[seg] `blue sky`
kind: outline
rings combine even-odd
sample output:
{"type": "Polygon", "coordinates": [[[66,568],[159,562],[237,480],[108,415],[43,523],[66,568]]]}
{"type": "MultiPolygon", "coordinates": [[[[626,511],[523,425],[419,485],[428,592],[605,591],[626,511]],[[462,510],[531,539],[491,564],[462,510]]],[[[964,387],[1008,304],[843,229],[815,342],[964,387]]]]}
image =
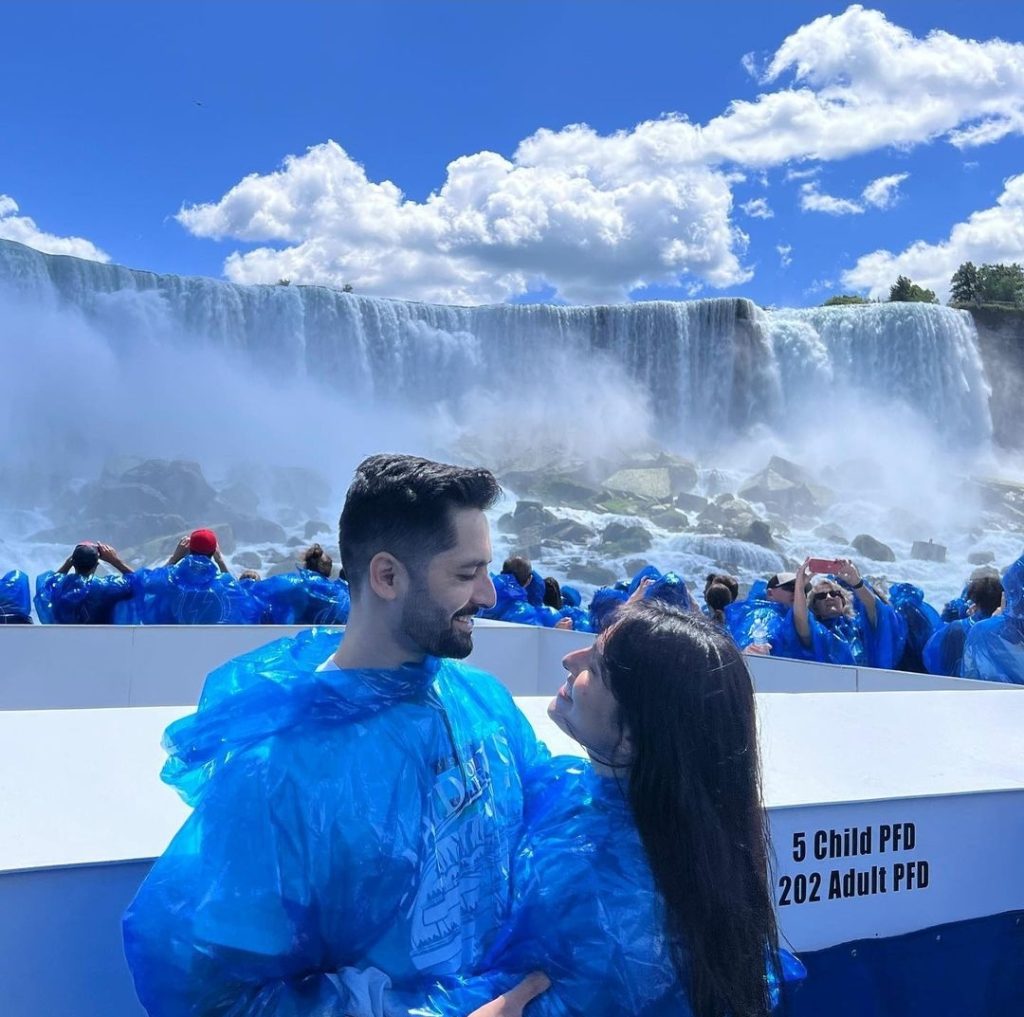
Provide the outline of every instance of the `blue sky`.
{"type": "Polygon", "coordinates": [[[880,292],[900,271],[940,288],[962,258],[1024,261],[1024,80],[1024,6],[1004,3],[882,3],[861,8],[820,3],[458,2],[356,3],[35,3],[3,7],[4,58],[0,66],[0,234],[58,252],[98,255],[136,268],[255,281],[352,282],[358,292],[457,302],[550,299],[586,302],[744,294],[764,304],[806,305],[840,291],[880,292]]]}

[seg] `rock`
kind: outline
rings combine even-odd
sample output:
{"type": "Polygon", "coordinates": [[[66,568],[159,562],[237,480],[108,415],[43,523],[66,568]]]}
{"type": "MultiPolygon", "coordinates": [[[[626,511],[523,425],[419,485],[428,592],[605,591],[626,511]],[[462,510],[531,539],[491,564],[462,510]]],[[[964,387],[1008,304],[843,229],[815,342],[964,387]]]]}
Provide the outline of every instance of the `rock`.
{"type": "Polygon", "coordinates": [[[687,511],[699,512],[705,508],[708,503],[708,499],[703,496],[682,492],[675,495],[674,501],[676,506],[681,509],[687,511]]]}
{"type": "Polygon", "coordinates": [[[774,539],[769,524],[763,520],[754,519],[740,536],[743,541],[776,551],[780,550],[774,539]]]}
{"type": "Polygon", "coordinates": [[[286,544],[289,547],[304,547],[308,545],[303,539],[296,536],[292,536],[287,539],[286,544]]]}
{"type": "Polygon", "coordinates": [[[308,541],[319,535],[330,534],[333,538],[335,535],[335,531],[332,525],[322,520],[317,519],[306,522],[303,532],[304,536],[308,541]]]}
{"type": "Polygon", "coordinates": [[[528,528],[541,527],[557,521],[557,517],[539,502],[522,500],[517,502],[512,518],[513,532],[520,533],[528,528]]]}
{"type": "Polygon", "coordinates": [[[766,469],[772,471],[793,483],[800,483],[813,484],[813,478],[802,466],[782,457],[773,455],[768,462],[766,469]]]}
{"type": "Polygon", "coordinates": [[[599,565],[588,563],[575,562],[570,563],[566,574],[569,581],[576,581],[596,586],[607,586],[612,585],[618,580],[618,576],[609,569],[599,565]]]}
{"type": "Polygon", "coordinates": [[[602,489],[590,481],[582,471],[553,472],[549,469],[537,470],[521,470],[502,472],[500,483],[520,496],[530,496],[550,505],[564,505],[569,507],[591,509],[602,496],[602,489]]]}
{"type": "Polygon", "coordinates": [[[272,467],[270,488],[272,498],[284,504],[304,509],[317,509],[327,504],[331,496],[331,485],[325,477],[316,471],[301,466],[272,467]]]}
{"type": "Polygon", "coordinates": [[[667,508],[650,515],[651,522],[663,529],[675,532],[681,532],[690,529],[689,518],[685,513],[673,508],[667,508]]]}
{"type": "Polygon", "coordinates": [[[712,497],[723,492],[728,491],[730,484],[729,480],[719,471],[715,469],[710,469],[703,474],[703,486],[708,495],[712,497]]]}
{"type": "Polygon", "coordinates": [[[841,528],[832,523],[827,522],[815,527],[813,531],[814,535],[831,542],[843,544],[848,544],[849,540],[841,528]]]}
{"type": "Polygon", "coordinates": [[[862,555],[875,561],[892,562],[896,560],[894,552],[887,545],[867,534],[858,534],[851,542],[852,546],[862,555]]]}
{"type": "Polygon", "coordinates": [[[194,522],[193,527],[204,526],[203,517],[216,499],[216,492],[206,480],[198,463],[184,460],[149,459],[121,474],[120,483],[147,486],[156,490],[164,497],[171,510],[194,522]]]}
{"type": "Polygon", "coordinates": [[[650,507],[650,503],[624,493],[618,494],[606,491],[600,501],[594,506],[597,510],[613,514],[633,516],[646,514],[650,507]]]}
{"type": "Polygon", "coordinates": [[[635,558],[624,561],[624,567],[626,576],[631,578],[643,569],[648,567],[649,563],[646,559],[639,558],[635,558]]]}
{"type": "Polygon", "coordinates": [[[251,551],[242,551],[232,557],[232,564],[239,569],[249,569],[258,570],[262,568],[263,564],[262,560],[259,554],[251,551]]]}
{"type": "Polygon", "coordinates": [[[144,483],[129,483],[119,482],[110,484],[96,484],[90,485],[83,499],[79,501],[79,513],[82,518],[91,519],[115,519],[138,513],[161,515],[171,513],[171,503],[157,488],[144,483]]]}
{"type": "Polygon", "coordinates": [[[992,551],[978,550],[968,554],[967,559],[968,563],[975,566],[988,564],[995,561],[995,555],[992,551]]]}
{"type": "Polygon", "coordinates": [[[910,557],[914,559],[942,563],[946,561],[947,548],[942,545],[934,543],[930,538],[927,542],[919,541],[914,541],[912,545],[910,557]]]}
{"type": "Polygon", "coordinates": [[[575,544],[584,544],[596,536],[595,531],[584,524],[571,520],[556,519],[555,521],[546,525],[541,528],[541,534],[543,539],[575,544]]]}
{"type": "Polygon", "coordinates": [[[242,543],[271,543],[282,544],[286,542],[287,536],[285,530],[277,523],[270,520],[255,516],[251,517],[238,515],[232,518],[230,524],[236,540],[242,543]]]}
{"type": "Polygon", "coordinates": [[[721,529],[728,521],[728,515],[716,502],[709,502],[698,515],[697,520],[698,528],[705,529],[721,529]]]}
{"type": "Polygon", "coordinates": [[[260,498],[256,491],[249,485],[241,481],[237,481],[221,489],[217,498],[223,503],[239,513],[251,515],[256,514],[259,508],[260,498]]]}
{"type": "Polygon", "coordinates": [[[614,493],[623,493],[645,501],[662,501],[672,496],[672,484],[668,468],[620,469],[602,483],[605,488],[614,493]]]}
{"type": "Polygon", "coordinates": [[[813,490],[806,483],[792,481],[771,469],[766,469],[748,479],[740,489],[739,495],[749,501],[763,504],[769,509],[787,516],[805,514],[812,515],[821,511],[829,503],[824,489],[813,490]]]}
{"type": "Polygon", "coordinates": [[[621,555],[646,551],[652,546],[651,536],[642,525],[613,522],[607,525],[601,535],[602,550],[607,554],[621,555]]]}

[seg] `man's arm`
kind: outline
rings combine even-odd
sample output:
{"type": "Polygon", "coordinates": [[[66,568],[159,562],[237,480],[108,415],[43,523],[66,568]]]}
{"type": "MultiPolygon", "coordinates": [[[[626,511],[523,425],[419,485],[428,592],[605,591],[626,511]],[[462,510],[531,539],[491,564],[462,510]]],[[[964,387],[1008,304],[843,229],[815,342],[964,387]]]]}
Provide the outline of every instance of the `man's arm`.
{"type": "Polygon", "coordinates": [[[121,559],[117,551],[111,546],[99,542],[98,548],[100,559],[115,568],[123,577],[132,574],[133,570],[121,559]]]}
{"type": "Polygon", "coordinates": [[[166,566],[172,566],[176,564],[189,553],[189,545],[190,537],[187,535],[182,537],[166,563],[166,566]]]}

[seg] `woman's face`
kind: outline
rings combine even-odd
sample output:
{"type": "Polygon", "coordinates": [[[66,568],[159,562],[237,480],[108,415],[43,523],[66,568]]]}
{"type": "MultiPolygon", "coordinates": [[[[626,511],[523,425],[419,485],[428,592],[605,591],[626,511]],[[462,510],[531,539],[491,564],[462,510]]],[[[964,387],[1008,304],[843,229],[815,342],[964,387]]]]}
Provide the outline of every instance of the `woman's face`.
{"type": "Polygon", "coordinates": [[[628,746],[619,728],[619,709],[602,670],[602,649],[609,633],[603,633],[591,647],[574,651],[565,656],[562,663],[568,673],[565,682],[548,707],[548,714],[560,728],[587,749],[597,761],[615,765],[625,762],[628,755],[628,746]]]}
{"type": "Polygon", "coordinates": [[[822,582],[814,587],[814,591],[810,594],[812,609],[816,617],[822,620],[826,620],[840,616],[846,612],[846,600],[844,591],[836,585],[830,582],[822,582]]]}

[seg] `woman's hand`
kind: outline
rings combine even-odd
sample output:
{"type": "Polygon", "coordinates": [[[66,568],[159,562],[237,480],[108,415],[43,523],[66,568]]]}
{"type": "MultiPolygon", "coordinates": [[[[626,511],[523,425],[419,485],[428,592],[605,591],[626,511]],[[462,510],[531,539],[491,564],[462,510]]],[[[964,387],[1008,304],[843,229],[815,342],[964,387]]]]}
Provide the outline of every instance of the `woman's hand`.
{"type": "Polygon", "coordinates": [[[533,972],[506,993],[472,1012],[468,1017],[522,1017],[525,1006],[549,987],[551,983],[547,976],[541,972],[533,972]]]}
{"type": "Polygon", "coordinates": [[[636,589],[627,599],[626,603],[635,603],[641,601],[645,596],[649,588],[654,584],[655,580],[650,577],[646,577],[641,580],[636,589]]]}
{"type": "Polygon", "coordinates": [[[839,559],[839,565],[836,573],[837,577],[853,588],[861,579],[859,572],[850,559],[839,559]]]}

